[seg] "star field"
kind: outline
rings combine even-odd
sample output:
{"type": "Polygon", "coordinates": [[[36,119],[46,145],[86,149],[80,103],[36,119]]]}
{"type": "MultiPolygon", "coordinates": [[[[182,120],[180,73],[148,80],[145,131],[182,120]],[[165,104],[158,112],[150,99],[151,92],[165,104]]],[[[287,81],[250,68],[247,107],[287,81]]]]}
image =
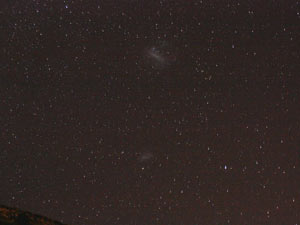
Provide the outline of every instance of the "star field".
{"type": "Polygon", "coordinates": [[[165,0],[157,1],[133,0],[107,1],[22,0],[2,2],[0,9],[1,22],[0,105],[0,204],[19,208],[43,215],[67,224],[82,225],[147,225],[254,224],[300,224],[300,148],[300,67],[300,2],[295,0],[261,1],[201,1],[165,0]]]}

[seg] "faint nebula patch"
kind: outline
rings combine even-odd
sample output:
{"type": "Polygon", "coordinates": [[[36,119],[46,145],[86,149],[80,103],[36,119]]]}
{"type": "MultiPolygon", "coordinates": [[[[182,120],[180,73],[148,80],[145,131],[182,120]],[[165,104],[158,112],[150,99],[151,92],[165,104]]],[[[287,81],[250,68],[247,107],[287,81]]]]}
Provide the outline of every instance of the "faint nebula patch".
{"type": "Polygon", "coordinates": [[[153,153],[149,152],[144,152],[140,154],[139,154],[138,158],[138,162],[142,163],[144,162],[151,161],[149,160],[153,159],[154,156],[153,153]]]}
{"type": "Polygon", "coordinates": [[[162,54],[156,47],[153,47],[147,50],[149,51],[147,53],[149,57],[153,59],[159,63],[163,63],[162,64],[166,62],[166,60],[164,56],[162,54]]]}
{"type": "Polygon", "coordinates": [[[144,55],[148,64],[154,69],[161,69],[166,68],[166,67],[171,65],[176,62],[177,59],[174,48],[173,48],[166,42],[159,42],[158,44],[151,46],[153,47],[146,48],[144,55]]]}

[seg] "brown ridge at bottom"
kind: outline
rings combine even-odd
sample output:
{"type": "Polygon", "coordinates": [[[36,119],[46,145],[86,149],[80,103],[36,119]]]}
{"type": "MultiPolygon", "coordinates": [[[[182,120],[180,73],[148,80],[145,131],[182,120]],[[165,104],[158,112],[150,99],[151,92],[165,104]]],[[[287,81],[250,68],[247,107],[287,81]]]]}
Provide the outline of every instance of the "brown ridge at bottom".
{"type": "Polygon", "coordinates": [[[15,208],[8,207],[6,206],[0,205],[0,225],[65,225],[61,223],[50,219],[46,217],[30,213],[30,212],[23,211],[19,209],[15,208]]]}

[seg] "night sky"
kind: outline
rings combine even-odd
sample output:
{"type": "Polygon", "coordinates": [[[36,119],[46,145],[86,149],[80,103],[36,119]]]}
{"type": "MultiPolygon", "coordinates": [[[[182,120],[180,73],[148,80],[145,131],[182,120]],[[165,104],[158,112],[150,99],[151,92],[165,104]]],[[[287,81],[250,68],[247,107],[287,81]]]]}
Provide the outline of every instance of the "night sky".
{"type": "Polygon", "coordinates": [[[0,204],[44,215],[67,224],[82,225],[182,225],[219,224],[248,225],[279,224],[291,225],[300,224],[300,2],[295,0],[256,0],[224,1],[210,0],[196,1],[112,0],[108,1],[92,0],[25,0],[11,1],[5,0],[0,2],[0,164],[0,204]]]}

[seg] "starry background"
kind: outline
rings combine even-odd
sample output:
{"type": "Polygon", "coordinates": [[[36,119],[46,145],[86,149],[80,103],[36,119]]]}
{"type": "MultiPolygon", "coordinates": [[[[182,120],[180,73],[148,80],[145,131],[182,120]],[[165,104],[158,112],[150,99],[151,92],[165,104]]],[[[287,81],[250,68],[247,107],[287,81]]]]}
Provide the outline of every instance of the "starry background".
{"type": "Polygon", "coordinates": [[[300,2],[291,0],[215,1],[179,1],[114,0],[108,1],[52,0],[1,1],[0,131],[0,203],[47,216],[65,223],[78,225],[101,224],[164,224],[176,225],[215,224],[300,224],[300,87],[299,69],[300,2]]]}

